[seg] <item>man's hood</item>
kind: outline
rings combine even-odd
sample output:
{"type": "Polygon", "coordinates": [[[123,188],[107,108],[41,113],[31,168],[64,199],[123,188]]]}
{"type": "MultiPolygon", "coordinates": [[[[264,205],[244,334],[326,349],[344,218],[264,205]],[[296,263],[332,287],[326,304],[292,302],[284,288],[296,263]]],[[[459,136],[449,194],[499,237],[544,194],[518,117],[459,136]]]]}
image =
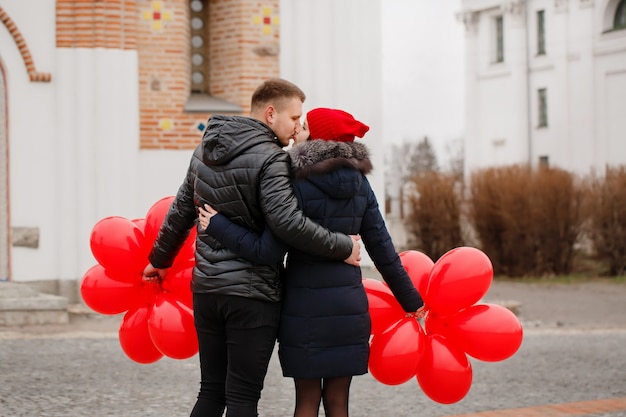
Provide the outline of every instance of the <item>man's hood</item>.
{"type": "Polygon", "coordinates": [[[210,118],[202,140],[203,150],[203,162],[208,165],[223,165],[252,147],[264,142],[271,142],[281,146],[277,138],[269,127],[261,121],[251,118],[239,116],[229,116],[217,115],[210,118]]]}

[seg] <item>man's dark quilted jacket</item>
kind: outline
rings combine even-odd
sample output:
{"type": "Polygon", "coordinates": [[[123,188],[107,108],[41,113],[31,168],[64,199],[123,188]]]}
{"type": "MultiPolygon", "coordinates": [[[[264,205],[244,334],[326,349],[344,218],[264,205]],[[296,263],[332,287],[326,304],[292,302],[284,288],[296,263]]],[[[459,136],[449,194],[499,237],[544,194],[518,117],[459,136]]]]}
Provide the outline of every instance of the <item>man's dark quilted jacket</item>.
{"type": "MultiPolygon", "coordinates": [[[[165,268],[170,266],[192,227],[196,227],[197,214],[196,207],[208,203],[221,213],[250,230],[261,233],[267,224],[274,234],[290,246],[318,255],[339,260],[347,259],[351,255],[352,241],[348,236],[330,232],[304,216],[299,208],[291,186],[289,156],[282,149],[270,128],[258,120],[237,116],[215,116],[210,119],[201,144],[194,151],[187,174],[165,219],[149,258],[154,267],[165,268]]],[[[196,264],[193,272],[192,291],[198,293],[213,293],[241,296],[270,301],[279,301],[281,296],[280,264],[265,265],[255,264],[240,257],[200,230],[196,242],[196,264]]]]}

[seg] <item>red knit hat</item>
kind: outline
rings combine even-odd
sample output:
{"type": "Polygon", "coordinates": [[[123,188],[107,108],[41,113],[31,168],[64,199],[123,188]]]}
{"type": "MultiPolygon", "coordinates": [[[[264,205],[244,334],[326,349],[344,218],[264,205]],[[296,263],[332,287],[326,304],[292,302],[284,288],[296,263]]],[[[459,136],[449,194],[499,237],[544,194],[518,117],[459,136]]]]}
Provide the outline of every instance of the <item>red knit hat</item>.
{"type": "Polygon", "coordinates": [[[361,139],[369,129],[369,127],[356,119],[350,114],[342,110],[326,108],[317,108],[307,112],[307,122],[312,141],[317,139],[346,142],[353,142],[356,135],[361,139]]]}

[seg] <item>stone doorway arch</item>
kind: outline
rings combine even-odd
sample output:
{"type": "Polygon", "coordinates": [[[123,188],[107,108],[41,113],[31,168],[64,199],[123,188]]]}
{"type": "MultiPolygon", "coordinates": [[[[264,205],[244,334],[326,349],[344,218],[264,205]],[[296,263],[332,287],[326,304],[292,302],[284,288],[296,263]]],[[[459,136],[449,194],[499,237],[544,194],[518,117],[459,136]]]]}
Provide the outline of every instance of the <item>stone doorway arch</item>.
{"type": "Polygon", "coordinates": [[[10,240],[10,226],[8,205],[9,185],[9,177],[8,164],[9,152],[8,152],[7,105],[6,82],[4,68],[0,57],[0,220],[0,281],[8,281],[10,277],[10,240]]]}

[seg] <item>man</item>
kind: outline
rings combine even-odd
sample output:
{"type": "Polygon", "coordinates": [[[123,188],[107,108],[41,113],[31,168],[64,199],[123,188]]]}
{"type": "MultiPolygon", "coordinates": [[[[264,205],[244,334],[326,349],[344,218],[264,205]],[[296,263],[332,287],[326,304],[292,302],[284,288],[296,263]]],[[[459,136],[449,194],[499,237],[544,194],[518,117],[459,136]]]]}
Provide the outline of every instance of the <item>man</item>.
{"type": "MultiPolygon", "coordinates": [[[[165,219],[149,258],[151,263],[144,271],[145,280],[162,278],[197,220],[197,208],[207,203],[237,223],[260,234],[267,225],[276,236],[288,245],[317,255],[358,265],[360,260],[359,245],[354,243],[357,238],[330,232],[304,216],[299,208],[291,185],[289,156],[282,150],[299,132],[305,94],[295,85],[283,79],[271,79],[261,84],[252,95],[250,117],[230,116],[215,116],[210,119],[201,144],[194,151],[187,174],[165,219]]],[[[193,272],[192,286],[195,324],[198,336],[201,371],[201,388],[191,417],[221,417],[226,407],[228,417],[255,417],[264,379],[277,336],[281,296],[280,263],[259,265],[243,259],[203,232],[199,232],[196,242],[196,265],[193,272]]]]}

